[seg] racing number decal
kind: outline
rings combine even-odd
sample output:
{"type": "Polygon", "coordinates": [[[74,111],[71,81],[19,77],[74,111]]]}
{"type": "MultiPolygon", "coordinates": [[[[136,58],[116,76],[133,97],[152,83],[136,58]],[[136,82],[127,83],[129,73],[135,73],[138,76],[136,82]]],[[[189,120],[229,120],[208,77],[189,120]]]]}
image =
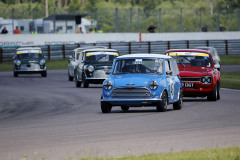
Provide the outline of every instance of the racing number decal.
{"type": "Polygon", "coordinates": [[[170,78],[170,89],[171,99],[173,99],[174,95],[174,85],[172,80],[170,78]]]}

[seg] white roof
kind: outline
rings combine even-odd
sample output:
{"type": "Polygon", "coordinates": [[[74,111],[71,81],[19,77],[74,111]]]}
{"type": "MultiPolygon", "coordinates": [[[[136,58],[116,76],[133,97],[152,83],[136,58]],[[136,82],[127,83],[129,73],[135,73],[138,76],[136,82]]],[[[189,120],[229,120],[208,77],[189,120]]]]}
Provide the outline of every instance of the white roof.
{"type": "Polygon", "coordinates": [[[113,51],[111,52],[117,52],[117,50],[111,49],[97,48],[93,48],[95,49],[88,49],[86,50],[87,52],[92,51],[111,51],[109,52],[113,51]]]}
{"type": "Polygon", "coordinates": [[[119,56],[118,59],[121,58],[161,58],[168,59],[172,57],[166,55],[160,54],[151,54],[148,53],[144,54],[130,54],[119,56]]]}
{"type": "Polygon", "coordinates": [[[84,47],[81,47],[73,49],[76,50],[84,50],[91,49],[102,48],[107,49],[107,47],[105,46],[88,46],[84,47]]]}
{"type": "Polygon", "coordinates": [[[82,47],[74,49],[74,51],[84,51],[91,52],[98,51],[107,52],[105,51],[112,52],[117,52],[117,50],[113,49],[108,49],[107,47],[101,46],[97,47],[99,46],[94,46],[90,47],[82,47]]]}

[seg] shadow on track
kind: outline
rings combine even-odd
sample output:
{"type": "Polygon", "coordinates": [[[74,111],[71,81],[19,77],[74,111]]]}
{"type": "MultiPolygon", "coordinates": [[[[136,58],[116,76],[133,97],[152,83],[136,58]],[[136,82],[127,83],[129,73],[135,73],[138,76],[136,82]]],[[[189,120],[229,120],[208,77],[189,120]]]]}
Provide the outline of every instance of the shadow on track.
{"type": "MultiPolygon", "coordinates": [[[[113,108],[111,112],[108,114],[113,114],[128,113],[132,113],[130,114],[137,113],[154,113],[152,112],[159,113],[164,113],[168,112],[175,111],[174,109],[168,109],[164,112],[157,112],[156,109],[152,108],[153,109],[141,109],[143,110],[138,109],[140,110],[132,109],[131,108],[127,111],[123,111],[120,109],[116,107],[116,109],[113,108]]],[[[104,113],[100,112],[98,112],[102,114],[104,113]]]]}

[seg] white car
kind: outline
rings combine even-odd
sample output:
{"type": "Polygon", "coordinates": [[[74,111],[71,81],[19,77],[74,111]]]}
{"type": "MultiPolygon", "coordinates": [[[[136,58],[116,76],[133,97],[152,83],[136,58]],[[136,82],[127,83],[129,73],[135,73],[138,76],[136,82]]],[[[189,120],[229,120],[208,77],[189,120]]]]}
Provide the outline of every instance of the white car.
{"type": "Polygon", "coordinates": [[[214,67],[220,71],[221,66],[220,62],[220,58],[217,52],[216,48],[212,47],[196,47],[196,49],[200,49],[209,51],[212,56],[214,64],[214,67]]]}

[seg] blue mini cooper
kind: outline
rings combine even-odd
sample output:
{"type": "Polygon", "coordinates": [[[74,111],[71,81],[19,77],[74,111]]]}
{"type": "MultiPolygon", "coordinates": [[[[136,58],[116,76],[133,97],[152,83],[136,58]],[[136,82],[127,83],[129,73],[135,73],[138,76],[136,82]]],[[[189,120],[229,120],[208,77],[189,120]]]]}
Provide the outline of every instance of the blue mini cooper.
{"type": "Polygon", "coordinates": [[[110,113],[113,106],[120,106],[123,111],[129,110],[129,107],[135,107],[156,106],[156,110],[159,112],[164,112],[167,108],[167,104],[173,104],[173,110],[180,110],[182,107],[183,98],[182,100],[182,86],[181,81],[178,75],[179,73],[178,67],[176,61],[172,57],[164,55],[156,54],[132,54],[130,55],[125,55],[117,57],[114,61],[110,75],[110,77],[103,82],[103,92],[101,98],[101,109],[103,113],[110,113]]]}

